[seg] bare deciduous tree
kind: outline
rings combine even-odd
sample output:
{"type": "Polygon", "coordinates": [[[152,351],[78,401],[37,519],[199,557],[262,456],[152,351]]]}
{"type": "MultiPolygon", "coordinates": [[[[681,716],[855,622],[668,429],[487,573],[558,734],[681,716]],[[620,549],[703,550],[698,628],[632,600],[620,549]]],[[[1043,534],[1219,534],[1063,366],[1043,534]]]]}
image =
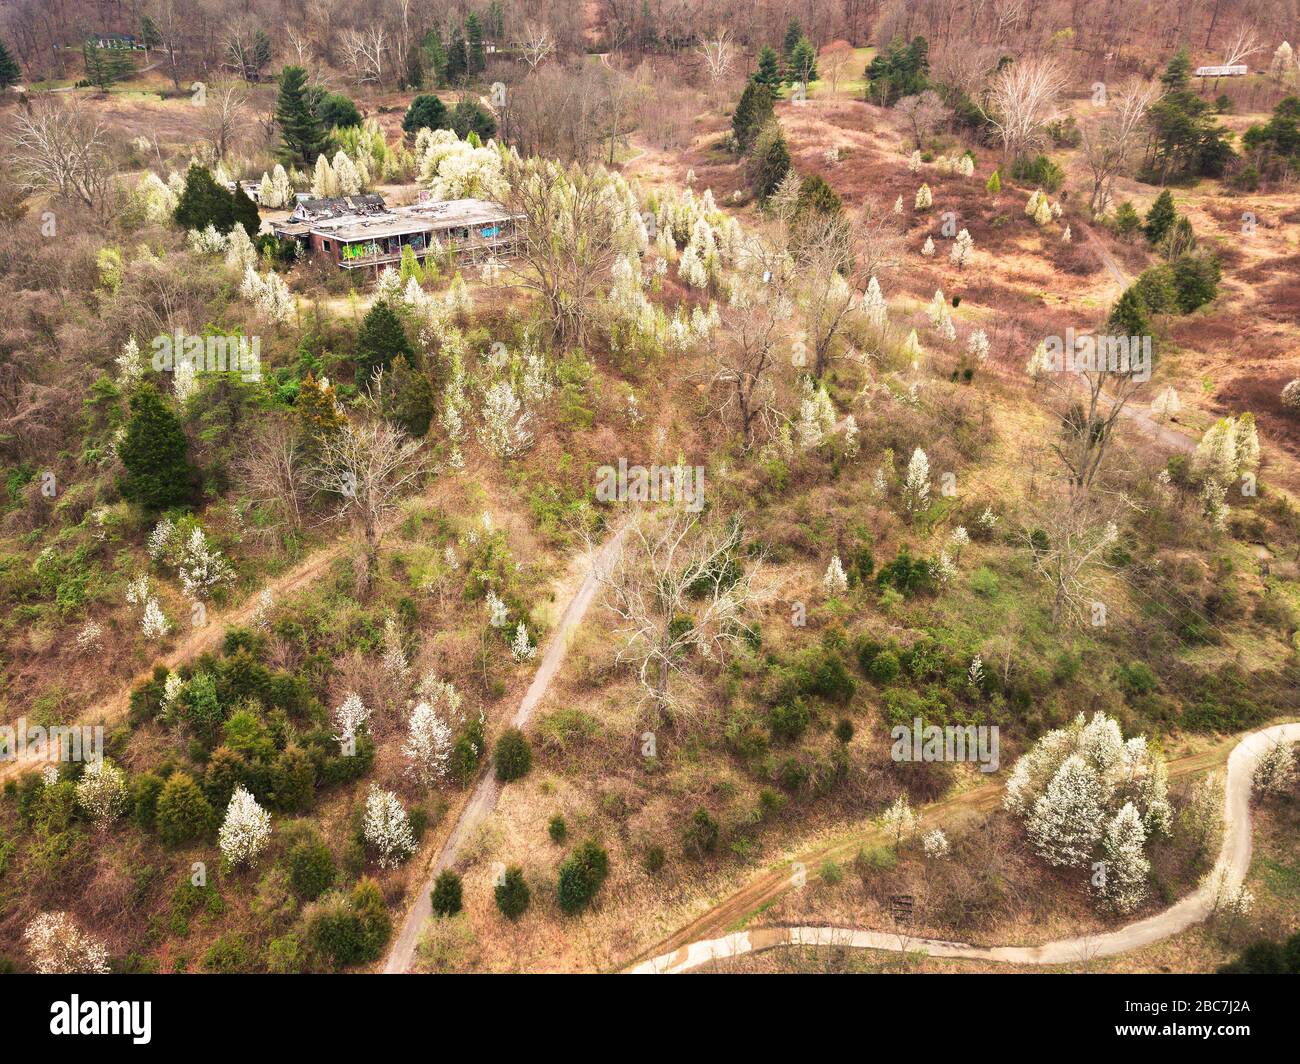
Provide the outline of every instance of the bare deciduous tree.
{"type": "Polygon", "coordinates": [[[1004,67],[992,82],[987,101],[979,103],[980,110],[1000,139],[1004,166],[1022,157],[1039,143],[1044,125],[1058,116],[1060,95],[1067,84],[1066,72],[1054,56],[1024,57],[1004,67]]]}
{"type": "Polygon", "coordinates": [[[749,250],[750,276],[737,277],[733,284],[729,303],[722,315],[722,326],[710,333],[709,350],[712,366],[708,374],[709,383],[722,394],[718,412],[727,418],[734,412],[741,433],[742,449],[748,451],[755,442],[755,432],[772,408],[774,396],[771,374],[776,364],[778,347],[787,328],[792,306],[787,291],[786,265],[788,261],[783,250],[754,239],[749,250]]]}
{"type": "Polygon", "coordinates": [[[741,538],[738,524],[715,524],[679,508],[637,512],[627,529],[622,550],[597,566],[596,575],[605,592],[605,604],[620,622],[622,642],[617,659],[633,668],[650,707],[646,723],[652,730],[665,718],[675,727],[690,725],[699,711],[679,695],[673,681],[704,662],[722,662],[730,649],[752,632],[745,618],[758,565],[744,568],[740,555],[741,538]]]}
{"type": "Polygon", "coordinates": [[[903,98],[896,104],[896,109],[903,117],[910,127],[916,149],[923,150],[926,139],[948,118],[948,109],[934,90],[926,89],[921,93],[903,98]]]}
{"type": "Polygon", "coordinates": [[[67,103],[44,99],[17,113],[13,138],[15,172],[26,191],[43,192],[62,198],[76,200],[95,211],[106,208],[112,186],[111,168],[107,156],[107,136],[103,126],[83,111],[78,103],[67,103]]]}
{"type": "Polygon", "coordinates": [[[551,30],[545,23],[530,20],[525,23],[522,37],[519,43],[519,49],[532,74],[538,66],[555,52],[555,41],[551,30]]]}
{"type": "Polygon", "coordinates": [[[724,30],[714,37],[701,41],[700,50],[711,84],[716,87],[719,82],[726,77],[731,68],[734,57],[734,49],[729,38],[729,32],[724,30]]]}
{"type": "Polygon", "coordinates": [[[1033,531],[1023,531],[1022,537],[1033,553],[1035,570],[1049,585],[1053,594],[1052,620],[1054,624],[1079,621],[1086,614],[1092,614],[1091,605],[1098,597],[1093,578],[1095,573],[1106,568],[1105,552],[1117,539],[1117,529],[1114,521],[1099,511],[1096,499],[1067,489],[1059,492],[1039,508],[1033,531]]]}
{"type": "Polygon", "coordinates": [[[372,24],[361,30],[349,29],[342,34],[341,43],[344,62],[359,83],[374,83],[382,90],[384,86],[384,77],[388,48],[387,34],[383,25],[372,24]]]}
{"type": "Polygon", "coordinates": [[[295,530],[301,527],[308,472],[304,467],[304,455],[297,433],[282,421],[277,420],[269,423],[253,435],[240,464],[239,473],[244,491],[252,502],[278,515],[295,530]]]}
{"type": "Polygon", "coordinates": [[[838,85],[854,58],[854,50],[847,40],[836,40],[829,43],[822,51],[818,60],[819,71],[825,80],[829,82],[832,93],[838,92],[838,85]]]}
{"type": "Polygon", "coordinates": [[[321,438],[319,458],[308,475],[315,488],[332,493],[338,498],[335,518],[349,520],[364,540],[364,554],[358,592],[361,597],[368,596],[372,587],[385,525],[397,509],[402,495],[425,474],[426,466],[419,441],[410,438],[398,428],[371,413],[365,420],[349,420],[338,433],[321,438]]]}
{"type": "Polygon", "coordinates": [[[219,162],[227,156],[234,141],[245,124],[247,94],[237,83],[229,82],[207,87],[203,121],[207,138],[212,146],[215,159],[219,162]]]}
{"type": "Polygon", "coordinates": [[[575,165],[566,168],[547,160],[529,159],[508,164],[509,193],[506,206],[516,215],[517,257],[515,272],[522,286],[540,295],[552,342],[563,348],[582,345],[602,286],[618,254],[625,248],[627,227],[626,206],[617,197],[605,171],[575,165]]]}
{"type": "Polygon", "coordinates": [[[1144,116],[1160,92],[1155,83],[1132,79],[1109,97],[1104,115],[1097,121],[1084,124],[1082,131],[1084,156],[1091,171],[1093,181],[1089,204],[1090,216],[1095,218],[1104,213],[1109,205],[1113,180],[1122,171],[1139,143],[1144,132],[1144,116]]]}

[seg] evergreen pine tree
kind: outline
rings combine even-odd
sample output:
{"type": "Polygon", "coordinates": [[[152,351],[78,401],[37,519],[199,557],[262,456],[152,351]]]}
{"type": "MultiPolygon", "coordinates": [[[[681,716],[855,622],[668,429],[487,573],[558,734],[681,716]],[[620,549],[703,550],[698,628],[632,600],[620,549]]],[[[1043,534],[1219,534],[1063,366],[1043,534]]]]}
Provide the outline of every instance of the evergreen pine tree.
{"type": "Polygon", "coordinates": [[[246,233],[252,238],[257,238],[261,223],[257,206],[237,181],[235,188],[229,195],[231,206],[231,229],[236,224],[242,225],[246,233]]]}
{"type": "Polygon", "coordinates": [[[329,141],[319,119],[307,102],[307,73],[302,67],[288,66],[281,72],[279,94],[275,116],[281,130],[282,144],[280,156],[283,161],[299,169],[308,169],[326,148],[329,141]]]}
{"type": "Polygon", "coordinates": [[[467,58],[467,70],[470,75],[481,73],[486,65],[483,29],[479,17],[473,11],[465,18],[465,23],[467,58]]]}
{"type": "Polygon", "coordinates": [[[358,334],[355,357],[357,385],[364,385],[369,379],[373,370],[378,366],[388,371],[396,355],[402,355],[410,366],[415,366],[415,354],[400,318],[385,300],[380,299],[374,304],[365,316],[358,334]]]}
{"type": "Polygon", "coordinates": [[[991,175],[986,184],[986,191],[993,195],[997,195],[1001,190],[1001,182],[999,173],[996,169],[991,175]]]}
{"type": "Polygon", "coordinates": [[[806,84],[817,79],[816,52],[815,48],[807,38],[800,38],[789,58],[787,65],[787,80],[806,84]]]}
{"type": "Polygon", "coordinates": [[[448,48],[445,72],[446,81],[454,86],[463,80],[468,72],[469,57],[465,40],[459,28],[454,28],[448,48]]]}
{"type": "Polygon", "coordinates": [[[788,64],[792,57],[798,43],[803,37],[802,27],[797,19],[791,19],[787,27],[782,46],[782,55],[788,64]]]}
{"type": "Polygon", "coordinates": [[[446,77],[447,54],[441,37],[436,30],[430,29],[425,35],[422,44],[422,48],[431,78],[435,86],[444,85],[446,77]]]}
{"type": "Polygon", "coordinates": [[[733,115],[732,126],[737,146],[742,153],[748,151],[758,133],[773,117],[773,101],[772,94],[765,85],[751,79],[746,85],[733,115]]]}
{"type": "Polygon", "coordinates": [[[118,454],[126,470],[121,487],[122,496],[148,510],[157,511],[186,502],[190,498],[194,481],[194,471],[187,458],[188,442],[179,419],[152,387],[141,387],[130,397],[130,414],[125,436],[118,447],[118,454]]]}
{"type": "Polygon", "coordinates": [[[440,98],[433,94],[422,94],[416,96],[410,104],[402,122],[403,131],[412,139],[421,128],[437,129],[449,128],[451,123],[447,109],[440,98]]]}
{"type": "Polygon", "coordinates": [[[0,92],[18,83],[21,73],[19,65],[4,41],[0,38],[0,92]]]}
{"type": "Polygon", "coordinates": [[[531,895],[520,866],[512,866],[507,868],[500,883],[495,886],[494,895],[499,910],[511,921],[517,921],[529,907],[531,895]]]}
{"type": "Polygon", "coordinates": [[[778,58],[774,50],[767,45],[759,52],[757,72],[753,75],[753,79],[767,88],[774,98],[779,97],[782,81],[778,58]]]}
{"type": "Polygon", "coordinates": [[[422,49],[417,47],[412,47],[408,49],[402,87],[406,89],[413,89],[417,91],[423,87],[424,79],[424,57],[422,49]]]}
{"type": "MultiPolygon", "coordinates": [[[[211,224],[223,233],[228,233],[235,222],[234,203],[230,191],[217,184],[208,168],[193,162],[186,174],[185,185],[173,214],[177,224],[188,230],[202,230],[211,224]]],[[[249,202],[252,209],[252,227],[248,226],[246,217],[239,218],[251,235],[255,235],[259,226],[256,207],[249,202]]]]}
{"type": "Polygon", "coordinates": [[[1152,205],[1147,214],[1144,229],[1145,235],[1151,244],[1157,244],[1175,222],[1177,215],[1171,192],[1167,189],[1162,191],[1152,205]]]}
{"type": "Polygon", "coordinates": [[[748,168],[752,188],[761,199],[765,199],[775,191],[791,168],[791,159],[788,148],[777,121],[773,119],[760,133],[755,141],[748,168]]]}

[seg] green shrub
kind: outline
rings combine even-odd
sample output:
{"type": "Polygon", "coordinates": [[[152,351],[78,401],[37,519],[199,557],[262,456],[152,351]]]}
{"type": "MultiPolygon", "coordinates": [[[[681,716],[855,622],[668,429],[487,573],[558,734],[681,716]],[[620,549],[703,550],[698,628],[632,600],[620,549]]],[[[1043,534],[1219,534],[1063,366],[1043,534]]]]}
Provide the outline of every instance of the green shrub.
{"type": "Polygon", "coordinates": [[[774,736],[786,740],[796,740],[804,734],[810,722],[810,715],[807,707],[801,699],[796,699],[790,702],[782,703],[772,708],[769,715],[769,725],[774,736]]]}
{"type": "Polygon", "coordinates": [[[698,859],[715,851],[719,839],[720,829],[718,821],[704,807],[699,807],[692,816],[683,832],[683,851],[689,857],[698,859]]]}
{"type": "Polygon", "coordinates": [[[293,845],[286,854],[285,860],[292,888],[297,895],[307,901],[315,900],[333,885],[336,875],[336,870],[333,855],[328,845],[318,838],[307,838],[293,845]]]}
{"type": "Polygon", "coordinates": [[[519,728],[510,728],[501,735],[496,744],[494,755],[496,778],[502,782],[510,782],[520,779],[528,773],[532,765],[531,748],[524,733],[519,728]]]}
{"type": "Polygon", "coordinates": [[[595,840],[588,840],[579,845],[560,866],[557,884],[557,897],[561,910],[568,915],[573,915],[583,910],[592,900],[603,884],[608,874],[608,854],[595,840]]]}
{"type": "Polygon", "coordinates": [[[1062,168],[1045,155],[1040,154],[1032,158],[1026,157],[1017,160],[1012,167],[1012,177],[1023,183],[1036,185],[1050,192],[1057,192],[1064,182],[1065,174],[1062,168]]]}
{"type": "Polygon", "coordinates": [[[564,842],[567,837],[568,833],[567,825],[564,817],[559,814],[555,814],[550,820],[548,824],[548,835],[553,843],[560,844],[564,842]]]}
{"type": "Polygon", "coordinates": [[[436,879],[431,895],[432,912],[440,916],[452,916],[462,910],[462,878],[455,872],[448,869],[440,873],[436,879]]]}
{"type": "Polygon", "coordinates": [[[647,873],[651,875],[657,875],[663,868],[666,862],[666,855],[662,846],[652,845],[646,850],[643,860],[643,865],[647,873]]]}
{"type": "Polygon", "coordinates": [[[159,835],[165,843],[176,846],[205,837],[213,830],[215,819],[214,811],[196,782],[190,776],[177,771],[167,781],[158,796],[156,808],[156,819],[159,835]]]}
{"type": "Polygon", "coordinates": [[[507,868],[501,882],[495,886],[494,895],[497,906],[501,913],[512,921],[518,920],[529,907],[531,894],[523,875],[522,867],[512,866],[507,868]]]}
{"type": "Polygon", "coordinates": [[[249,971],[252,965],[252,951],[244,935],[232,931],[217,938],[206,952],[201,963],[205,971],[215,974],[236,974],[249,971]]]}
{"type": "Polygon", "coordinates": [[[885,685],[891,683],[898,677],[900,670],[900,664],[897,654],[890,650],[884,650],[875,656],[868,669],[868,674],[871,679],[878,684],[885,685]]]}

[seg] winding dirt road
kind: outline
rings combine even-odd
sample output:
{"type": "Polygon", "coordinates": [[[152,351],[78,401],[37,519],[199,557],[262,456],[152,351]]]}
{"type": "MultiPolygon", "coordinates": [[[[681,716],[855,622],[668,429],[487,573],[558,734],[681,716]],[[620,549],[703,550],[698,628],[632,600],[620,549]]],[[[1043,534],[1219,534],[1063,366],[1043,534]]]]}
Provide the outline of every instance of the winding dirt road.
{"type": "MultiPolygon", "coordinates": [[[[435,878],[454,863],[461,847],[470,834],[496,808],[502,787],[488,765],[418,890],[382,970],[386,975],[410,971],[421,932],[431,915],[431,893],[435,878]]],[[[597,572],[607,567],[621,548],[627,525],[618,531],[591,557],[584,560],[589,569],[576,593],[569,603],[548,643],[540,665],[511,722],[512,727],[523,728],[544,699],[566,656],[569,643],[595,597],[599,584],[597,572]]]]}
{"type": "Polygon", "coordinates": [[[1224,808],[1224,837],[1215,866],[1196,890],[1166,910],[1108,933],[1053,941],[1037,946],[982,947],[965,943],[850,928],[797,926],[753,929],[692,943],[633,966],[633,974],[674,974],[689,971],[709,963],[787,945],[832,946],[900,952],[922,952],[932,956],[1031,965],[1067,964],[1121,953],[1161,941],[1207,919],[1212,914],[1219,890],[1242,883],[1250,866],[1252,848],[1250,800],[1254,770],[1260,757],[1273,743],[1300,743],[1300,723],[1287,723],[1248,733],[1228,756],[1224,808]]]}

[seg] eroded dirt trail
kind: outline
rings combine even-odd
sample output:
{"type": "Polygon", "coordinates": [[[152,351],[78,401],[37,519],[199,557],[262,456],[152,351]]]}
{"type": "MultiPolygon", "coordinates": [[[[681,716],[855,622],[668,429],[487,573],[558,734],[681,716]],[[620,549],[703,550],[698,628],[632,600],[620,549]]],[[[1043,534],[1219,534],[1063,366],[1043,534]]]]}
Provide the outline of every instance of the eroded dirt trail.
{"type": "MultiPolygon", "coordinates": [[[[439,874],[452,866],[467,838],[496,808],[501,788],[489,764],[485,768],[472,793],[418,888],[383,968],[385,975],[410,972],[421,932],[432,914],[430,897],[434,882],[439,874]]],[[[595,598],[599,585],[597,571],[611,562],[621,548],[626,525],[592,555],[582,555],[577,564],[586,570],[586,574],[552,634],[538,669],[510,723],[512,727],[523,728],[543,701],[567,654],[569,644],[595,598]]]]}
{"type": "MultiPolygon", "coordinates": [[[[673,974],[689,971],[708,963],[786,945],[832,946],[900,952],[923,951],[933,956],[1030,965],[1068,964],[1118,954],[1163,940],[1207,919],[1213,912],[1218,890],[1242,883],[1249,868],[1252,850],[1250,799],[1254,771],[1260,757],[1273,743],[1300,743],[1300,723],[1287,723],[1251,732],[1236,743],[1227,759],[1224,807],[1224,836],[1215,867],[1196,890],[1166,910],[1108,933],[1058,940],[1035,946],[983,947],[965,943],[915,937],[897,933],[824,926],[771,927],[740,931],[714,938],[680,941],[694,929],[742,917],[791,886],[789,867],[770,874],[710,912],[670,940],[669,950],[630,968],[634,974],[673,974]]],[[[958,805],[966,808],[996,805],[1002,788],[983,787],[929,808],[922,822],[926,825],[940,821],[958,805]]],[[[1171,776],[1199,770],[1215,762],[1203,753],[1169,764],[1171,776]]],[[[804,859],[807,864],[845,848],[842,844],[804,859]]]]}

